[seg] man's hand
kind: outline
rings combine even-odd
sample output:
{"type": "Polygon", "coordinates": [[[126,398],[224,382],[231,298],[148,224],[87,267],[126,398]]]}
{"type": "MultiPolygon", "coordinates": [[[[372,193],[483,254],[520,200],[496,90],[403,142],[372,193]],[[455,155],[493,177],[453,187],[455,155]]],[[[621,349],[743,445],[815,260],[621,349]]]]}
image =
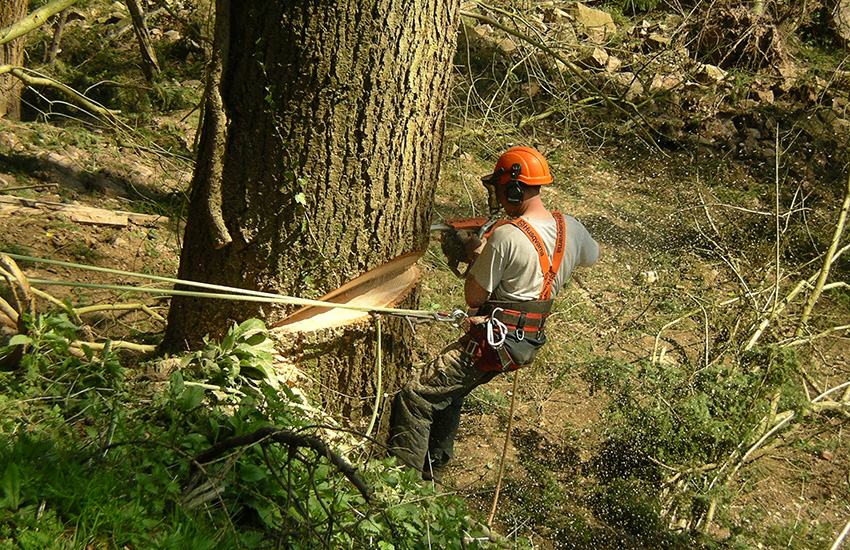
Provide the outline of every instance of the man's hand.
{"type": "Polygon", "coordinates": [[[471,264],[478,258],[486,243],[486,238],[479,238],[476,233],[469,231],[458,231],[458,238],[464,243],[467,261],[471,264]]]}

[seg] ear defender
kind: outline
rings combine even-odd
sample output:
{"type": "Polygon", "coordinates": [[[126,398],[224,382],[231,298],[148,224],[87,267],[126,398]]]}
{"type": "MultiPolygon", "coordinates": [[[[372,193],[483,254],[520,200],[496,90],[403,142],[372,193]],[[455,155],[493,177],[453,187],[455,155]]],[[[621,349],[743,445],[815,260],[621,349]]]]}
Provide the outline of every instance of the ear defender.
{"type": "Polygon", "coordinates": [[[524,186],[518,179],[521,173],[521,165],[518,163],[514,163],[510,170],[511,179],[505,184],[505,196],[506,200],[509,204],[516,205],[523,203],[525,193],[524,186]]]}

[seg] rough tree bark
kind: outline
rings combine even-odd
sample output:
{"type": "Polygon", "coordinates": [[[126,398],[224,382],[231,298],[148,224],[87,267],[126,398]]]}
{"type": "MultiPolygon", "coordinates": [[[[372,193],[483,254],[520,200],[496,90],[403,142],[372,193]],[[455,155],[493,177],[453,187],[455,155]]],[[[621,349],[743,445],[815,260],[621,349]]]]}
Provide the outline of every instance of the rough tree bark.
{"type": "MultiPolygon", "coordinates": [[[[432,202],[439,171],[441,147],[459,5],[457,0],[250,1],[234,4],[228,18],[228,2],[219,0],[215,50],[224,53],[224,63],[213,65],[207,95],[198,164],[194,177],[179,277],[309,298],[317,297],[393,257],[426,247],[432,202]]],[[[327,399],[334,409],[357,419],[372,402],[360,399],[373,388],[374,335],[358,330],[337,331],[333,338],[311,337],[313,364],[329,396],[344,392],[351,400],[327,399]]],[[[163,347],[167,349],[198,345],[205,334],[220,335],[232,322],[255,316],[273,322],[285,315],[284,309],[249,303],[174,298],[163,347]]],[[[393,385],[393,366],[408,360],[402,321],[387,328],[384,340],[385,385],[393,385]]]]}
{"type": "MultiPolygon", "coordinates": [[[[23,86],[19,80],[10,74],[0,74],[0,118],[4,117],[14,120],[20,120],[21,110],[20,92],[23,86]]],[[[0,4],[0,29],[4,29],[23,19],[27,13],[27,0],[3,0],[0,4]]],[[[20,37],[0,45],[0,65],[20,66],[22,64],[24,39],[20,37]]]]}

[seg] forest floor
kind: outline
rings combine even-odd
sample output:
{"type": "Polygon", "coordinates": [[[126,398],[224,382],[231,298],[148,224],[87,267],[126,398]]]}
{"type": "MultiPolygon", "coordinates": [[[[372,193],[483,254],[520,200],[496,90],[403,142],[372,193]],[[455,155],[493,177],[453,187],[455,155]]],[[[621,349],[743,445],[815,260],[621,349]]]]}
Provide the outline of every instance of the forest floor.
{"type": "MultiPolygon", "coordinates": [[[[686,182],[694,181],[694,158],[660,153],[654,159],[625,159],[622,148],[591,150],[576,143],[534,143],[548,153],[557,182],[545,191],[546,204],[579,218],[601,244],[602,255],[596,267],[579,269],[561,295],[548,329],[550,344],[533,367],[519,372],[517,398],[496,525],[501,533],[525,535],[542,548],[567,548],[546,514],[583,516],[588,524],[605,529],[587,510],[587,499],[598,480],[592,468],[605,438],[612,397],[589,384],[585,366],[606,357],[633,363],[652,360],[671,367],[701,364],[709,344],[726,328],[707,305],[698,316],[685,315],[696,304],[718,303],[735,293],[736,274],[716,256],[706,255],[695,221],[702,211],[695,191],[686,182]],[[541,466],[552,480],[540,479],[541,466]]],[[[53,187],[6,192],[23,200],[0,203],[0,248],[7,252],[155,275],[175,276],[179,259],[180,229],[170,215],[158,215],[151,205],[185,192],[192,171],[188,162],[160,156],[121,138],[85,142],[73,129],[33,123],[17,124],[0,119],[0,188],[49,184],[53,187]],[[47,203],[77,204],[109,211],[154,212],[151,217],[103,222],[47,203]]],[[[850,452],[844,416],[823,414],[815,421],[796,424],[753,454],[727,488],[729,507],[718,511],[708,534],[721,541],[735,533],[750,541],[774,540],[775,547],[794,547],[793,539],[833,541],[850,517],[850,452]]],[[[458,492],[485,516],[489,513],[508,423],[513,376],[502,376],[473,393],[467,402],[453,462],[444,486],[458,492]]],[[[39,287],[76,307],[145,301],[156,315],[138,309],[89,312],[82,320],[91,340],[122,339],[154,344],[162,331],[168,303],[134,295],[58,287],[39,287]]],[[[476,188],[479,175],[488,172],[494,159],[459,149],[447,156],[433,220],[472,215],[470,196],[482,208],[484,190],[476,188]]],[[[423,275],[422,308],[458,307],[462,304],[461,284],[446,268],[436,234],[421,264],[423,275]]],[[[820,389],[831,388],[850,379],[848,340],[829,337],[802,352],[808,373],[820,389]]],[[[116,275],[20,262],[28,277],[114,284],[129,281],[116,275]]],[[[424,360],[457,335],[450,328],[437,326],[418,330],[418,355],[424,360]]],[[[733,167],[727,168],[729,181],[750,176],[733,167]]],[[[754,241],[740,246],[761,249],[763,235],[753,235],[754,241]]],[[[754,192],[750,200],[765,206],[772,199],[754,192]]],[[[846,305],[838,305],[834,314],[846,315],[846,305]]]]}

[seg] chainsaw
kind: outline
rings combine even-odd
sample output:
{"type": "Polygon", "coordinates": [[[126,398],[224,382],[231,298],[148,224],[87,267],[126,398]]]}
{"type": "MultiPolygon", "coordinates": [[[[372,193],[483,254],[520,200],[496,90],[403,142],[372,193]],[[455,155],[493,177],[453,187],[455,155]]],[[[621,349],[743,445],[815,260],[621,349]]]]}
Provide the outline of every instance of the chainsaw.
{"type": "Polygon", "coordinates": [[[473,235],[482,241],[490,237],[496,228],[510,222],[510,220],[485,217],[477,217],[473,218],[453,218],[431,225],[431,231],[441,231],[441,248],[447,259],[448,266],[455,275],[461,278],[465,277],[472,263],[467,247],[467,242],[473,235]],[[460,264],[466,264],[465,270],[461,271],[460,264]]]}

